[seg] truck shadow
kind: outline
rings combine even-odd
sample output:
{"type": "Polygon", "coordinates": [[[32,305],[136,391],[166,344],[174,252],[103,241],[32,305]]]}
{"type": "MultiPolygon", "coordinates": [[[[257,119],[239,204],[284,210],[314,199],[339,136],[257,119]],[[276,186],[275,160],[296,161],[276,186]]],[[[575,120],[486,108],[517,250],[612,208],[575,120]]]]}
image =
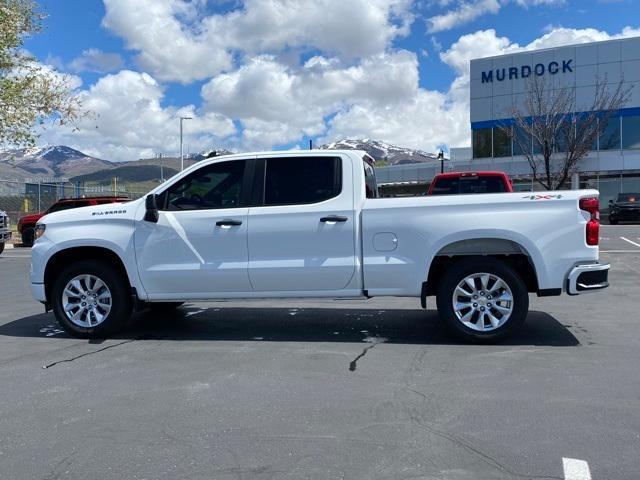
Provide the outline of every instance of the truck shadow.
{"type": "MultiPolygon", "coordinates": [[[[161,314],[145,311],[137,314],[126,329],[112,338],[131,339],[226,341],[305,342],[380,342],[403,344],[458,344],[462,343],[447,333],[440,322],[436,311],[393,309],[281,308],[226,308],[222,307],[198,308],[192,305],[187,305],[173,312],[161,314]]],[[[581,343],[568,329],[552,316],[543,312],[531,311],[522,329],[501,344],[506,345],[563,346],[576,346],[581,343]]],[[[0,326],[0,335],[19,337],[41,337],[64,338],[69,336],[60,329],[53,315],[49,313],[26,317],[0,326]]],[[[90,343],[101,343],[99,339],[90,343]]]]}

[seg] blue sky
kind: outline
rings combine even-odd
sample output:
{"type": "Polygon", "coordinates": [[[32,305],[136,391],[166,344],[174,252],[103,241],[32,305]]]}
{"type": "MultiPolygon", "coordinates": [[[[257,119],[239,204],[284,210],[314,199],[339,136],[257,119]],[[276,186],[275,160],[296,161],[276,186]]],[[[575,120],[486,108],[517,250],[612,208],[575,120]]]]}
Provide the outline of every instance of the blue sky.
{"type": "Polygon", "coordinates": [[[41,9],[48,15],[42,33],[27,40],[26,47],[38,59],[72,78],[87,107],[98,115],[73,132],[48,128],[40,142],[65,143],[106,159],[125,160],[158,153],[175,154],[177,147],[177,118],[185,113],[196,118],[186,127],[188,148],[193,151],[218,147],[242,150],[306,146],[309,137],[319,142],[354,136],[375,138],[410,147],[434,150],[439,145],[464,146],[469,144],[467,59],[498,54],[508,49],[543,47],[623,36],[640,36],[639,21],[640,2],[632,0],[370,0],[302,0],[248,0],[244,2],[217,0],[84,0],[80,2],[40,0],[41,9]]]}

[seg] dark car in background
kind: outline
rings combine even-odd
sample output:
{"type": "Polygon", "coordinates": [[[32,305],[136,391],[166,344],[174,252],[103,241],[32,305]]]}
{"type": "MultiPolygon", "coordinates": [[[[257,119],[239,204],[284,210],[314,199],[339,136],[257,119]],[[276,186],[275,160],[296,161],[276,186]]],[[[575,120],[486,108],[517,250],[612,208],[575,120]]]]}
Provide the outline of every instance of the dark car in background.
{"type": "Polygon", "coordinates": [[[121,196],[101,196],[99,197],[67,198],[58,200],[53,205],[43,212],[23,216],[18,220],[17,227],[17,231],[21,236],[23,245],[29,247],[33,246],[36,222],[45,215],[59,211],[81,207],[90,206],[113,203],[121,203],[130,201],[129,197],[121,196]]]}
{"type": "Polygon", "coordinates": [[[609,205],[609,222],[613,225],[617,224],[621,221],[640,221],[640,193],[619,193],[615,200],[610,200],[609,205]]]}

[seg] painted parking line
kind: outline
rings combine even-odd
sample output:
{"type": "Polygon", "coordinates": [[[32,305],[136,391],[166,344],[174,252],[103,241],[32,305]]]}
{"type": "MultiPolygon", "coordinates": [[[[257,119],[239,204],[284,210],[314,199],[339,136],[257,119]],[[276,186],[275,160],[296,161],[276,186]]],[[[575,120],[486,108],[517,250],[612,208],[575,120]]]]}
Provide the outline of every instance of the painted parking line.
{"type": "Polygon", "coordinates": [[[621,239],[627,242],[632,245],[636,246],[636,247],[640,248],[640,243],[637,243],[633,241],[626,238],[627,237],[620,236],[620,240],[621,239]]]}
{"type": "Polygon", "coordinates": [[[587,462],[582,460],[562,457],[563,464],[564,476],[565,480],[591,480],[591,475],[589,466],[587,462]]]}

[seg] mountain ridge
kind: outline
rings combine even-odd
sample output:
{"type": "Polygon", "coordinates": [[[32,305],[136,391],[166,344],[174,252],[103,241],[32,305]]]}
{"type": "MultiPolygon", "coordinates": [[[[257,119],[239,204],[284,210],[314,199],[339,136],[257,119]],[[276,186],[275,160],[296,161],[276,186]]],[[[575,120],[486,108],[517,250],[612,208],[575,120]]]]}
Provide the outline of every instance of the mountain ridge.
{"type": "MultiPolygon", "coordinates": [[[[38,181],[33,178],[48,179],[65,178],[71,181],[108,182],[114,177],[126,182],[136,182],[155,181],[161,178],[168,178],[180,170],[180,157],[164,157],[140,159],[122,162],[115,162],[94,157],[71,147],[63,145],[49,145],[44,147],[11,148],[0,149],[0,179],[23,181],[38,181]]],[[[437,155],[419,150],[401,147],[386,142],[366,139],[345,139],[321,145],[320,149],[352,149],[364,150],[378,162],[382,161],[389,165],[425,163],[437,160],[437,155]]],[[[184,160],[185,168],[205,158],[210,151],[187,155],[184,160]]],[[[225,155],[233,152],[220,148],[217,155],[225,155]]]]}

